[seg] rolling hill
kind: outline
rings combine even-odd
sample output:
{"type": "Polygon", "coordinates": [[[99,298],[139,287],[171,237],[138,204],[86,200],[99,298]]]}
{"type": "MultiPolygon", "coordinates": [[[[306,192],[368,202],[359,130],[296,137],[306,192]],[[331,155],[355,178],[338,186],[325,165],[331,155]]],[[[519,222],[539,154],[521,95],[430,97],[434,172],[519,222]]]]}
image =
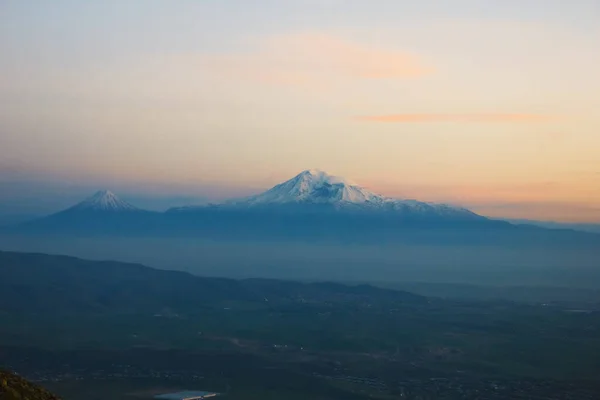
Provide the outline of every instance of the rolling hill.
{"type": "Polygon", "coordinates": [[[232,304],[242,304],[246,307],[264,307],[267,299],[270,303],[295,304],[301,299],[307,302],[326,300],[333,303],[343,303],[368,298],[379,299],[376,301],[421,303],[426,298],[401,291],[381,289],[366,285],[353,286],[331,283],[303,283],[286,281],[255,279],[240,280],[200,277],[184,272],[154,269],[142,265],[108,261],[88,261],[72,257],[8,252],[0,252],[0,313],[18,314],[105,313],[116,314],[141,313],[150,315],[164,313],[194,313],[204,309],[221,309],[232,304]]]}

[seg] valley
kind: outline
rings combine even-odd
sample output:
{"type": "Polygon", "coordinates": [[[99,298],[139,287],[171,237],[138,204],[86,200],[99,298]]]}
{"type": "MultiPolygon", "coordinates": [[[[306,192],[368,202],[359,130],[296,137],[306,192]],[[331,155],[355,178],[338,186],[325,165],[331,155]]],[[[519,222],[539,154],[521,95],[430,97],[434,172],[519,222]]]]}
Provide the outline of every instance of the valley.
{"type": "Polygon", "coordinates": [[[114,262],[92,262],[75,258],[1,252],[0,274],[8,278],[0,282],[0,359],[3,365],[73,397],[101,384],[124,394],[148,390],[161,385],[222,392],[230,390],[230,398],[255,398],[291,394],[334,399],[388,398],[404,393],[416,399],[445,393],[452,398],[561,398],[574,393],[584,399],[597,396],[596,377],[600,367],[600,303],[578,303],[588,312],[572,312],[573,304],[533,304],[504,301],[449,300],[363,285],[308,283],[262,279],[238,280],[196,277],[182,272],[156,270],[139,265],[114,262]]]}

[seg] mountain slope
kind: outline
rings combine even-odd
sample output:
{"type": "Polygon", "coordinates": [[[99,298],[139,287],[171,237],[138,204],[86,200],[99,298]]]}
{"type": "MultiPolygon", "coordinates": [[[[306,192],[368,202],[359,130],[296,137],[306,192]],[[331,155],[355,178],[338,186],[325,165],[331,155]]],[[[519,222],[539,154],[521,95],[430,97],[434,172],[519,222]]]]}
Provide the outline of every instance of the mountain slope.
{"type": "Polygon", "coordinates": [[[234,204],[250,206],[264,204],[268,205],[290,203],[326,203],[337,204],[346,203],[361,204],[370,203],[374,204],[383,202],[383,198],[356,185],[342,178],[333,176],[319,170],[307,170],[302,172],[293,178],[274,187],[263,193],[238,201],[233,201],[234,204]]]}
{"type": "Polygon", "coordinates": [[[113,193],[107,190],[97,192],[75,205],[57,213],[22,224],[17,230],[28,233],[71,233],[94,234],[117,233],[136,233],[148,231],[156,224],[157,213],[140,209],[121,199],[113,193]]]}
{"type": "MultiPolygon", "coordinates": [[[[287,209],[295,212],[313,210],[330,210],[367,213],[386,213],[390,216],[431,219],[485,220],[485,218],[476,214],[469,210],[444,204],[427,203],[415,200],[406,200],[390,198],[374,193],[343,178],[330,175],[320,170],[306,170],[291,179],[275,186],[264,192],[250,197],[230,201],[217,206],[223,208],[250,209],[287,209]]],[[[186,207],[169,210],[173,212],[197,211],[203,207],[186,207]]]]}
{"type": "Polygon", "coordinates": [[[375,288],[367,285],[352,286],[330,283],[304,283],[258,279],[240,280],[198,277],[185,272],[160,270],[137,264],[89,261],[72,257],[0,251],[0,313],[22,315],[26,314],[99,313],[123,314],[130,313],[141,313],[147,315],[166,312],[173,313],[196,313],[203,309],[221,309],[232,304],[243,304],[252,308],[265,307],[265,297],[273,304],[296,304],[299,298],[335,302],[356,301],[366,297],[372,297],[392,303],[401,302],[423,302],[423,297],[405,292],[375,288]]]}
{"type": "Polygon", "coordinates": [[[142,210],[120,199],[113,193],[107,190],[103,190],[97,192],[93,195],[63,212],[131,212],[142,211],[142,210]]]}
{"type": "Polygon", "coordinates": [[[35,385],[21,377],[8,371],[0,370],[0,400],[58,400],[59,398],[48,391],[36,385],[35,385]]]}
{"type": "Polygon", "coordinates": [[[517,226],[505,221],[492,220],[461,207],[406,199],[394,199],[374,193],[345,179],[333,176],[318,170],[306,170],[291,179],[253,196],[210,205],[173,208],[163,213],[142,210],[120,199],[111,192],[101,191],[78,204],[58,213],[23,224],[16,231],[20,233],[48,234],[177,237],[186,236],[242,240],[249,239],[363,241],[374,242],[411,241],[434,243],[513,243],[518,235],[518,240],[547,242],[551,236],[557,240],[580,240],[579,236],[557,233],[552,235],[533,227],[517,226]]]}
{"type": "Polygon", "coordinates": [[[435,230],[444,229],[446,236],[441,240],[446,240],[451,229],[467,232],[465,237],[451,232],[452,240],[470,241],[481,236],[473,230],[512,230],[513,226],[507,222],[490,220],[467,209],[443,204],[428,203],[415,200],[394,199],[377,194],[343,179],[318,170],[306,170],[294,177],[260,194],[219,204],[173,208],[164,213],[163,226],[178,234],[188,234],[240,240],[254,239],[331,240],[376,242],[406,240],[414,236],[430,235],[435,230]]]}

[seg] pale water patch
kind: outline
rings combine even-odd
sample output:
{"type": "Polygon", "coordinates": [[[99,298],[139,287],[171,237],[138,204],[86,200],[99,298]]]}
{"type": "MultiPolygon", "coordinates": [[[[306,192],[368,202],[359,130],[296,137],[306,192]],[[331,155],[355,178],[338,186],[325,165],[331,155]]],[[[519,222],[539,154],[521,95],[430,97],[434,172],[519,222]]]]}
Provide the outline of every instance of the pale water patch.
{"type": "Polygon", "coordinates": [[[182,391],[179,392],[164,394],[154,396],[155,399],[166,400],[182,400],[201,399],[205,398],[214,397],[218,394],[213,392],[199,391],[182,391]]]}

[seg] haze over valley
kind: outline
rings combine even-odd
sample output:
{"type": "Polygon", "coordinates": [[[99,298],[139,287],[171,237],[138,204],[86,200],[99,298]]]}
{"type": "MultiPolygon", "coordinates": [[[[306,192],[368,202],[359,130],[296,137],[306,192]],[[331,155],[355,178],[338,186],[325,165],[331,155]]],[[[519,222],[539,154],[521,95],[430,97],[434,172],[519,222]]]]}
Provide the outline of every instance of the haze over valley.
{"type": "Polygon", "coordinates": [[[0,400],[199,400],[210,397],[231,400],[600,400],[600,63],[600,2],[596,0],[368,0],[194,0],[1,0],[0,11],[0,400]]]}
{"type": "Polygon", "coordinates": [[[462,207],[389,198],[376,194],[346,180],[318,170],[306,170],[262,193],[217,204],[173,208],[164,212],[148,211],[122,200],[110,191],[101,191],[65,210],[4,229],[3,249],[73,255],[87,258],[138,262],[161,268],[185,270],[201,275],[241,278],[264,277],[289,279],[370,282],[420,282],[526,286],[537,285],[598,288],[600,273],[596,265],[600,255],[600,235],[568,230],[550,230],[489,219],[462,207]]]}

